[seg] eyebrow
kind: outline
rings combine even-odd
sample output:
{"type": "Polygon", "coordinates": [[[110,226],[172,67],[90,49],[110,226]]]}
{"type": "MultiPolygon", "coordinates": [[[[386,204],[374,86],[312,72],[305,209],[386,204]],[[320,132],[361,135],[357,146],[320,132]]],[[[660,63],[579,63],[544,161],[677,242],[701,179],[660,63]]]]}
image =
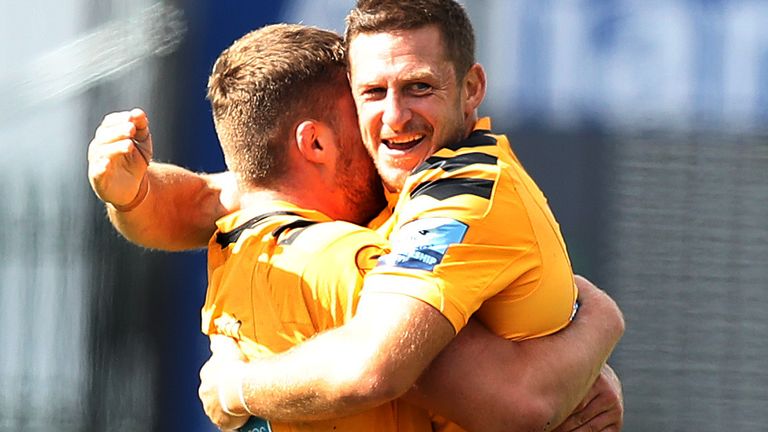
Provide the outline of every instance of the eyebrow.
{"type": "MultiPolygon", "coordinates": [[[[398,82],[399,81],[408,83],[422,81],[433,81],[444,82],[450,78],[445,76],[446,75],[435,71],[435,68],[423,66],[401,72],[397,77],[398,82]]],[[[357,84],[354,85],[355,88],[361,88],[382,87],[386,81],[386,79],[370,79],[368,80],[359,80],[357,84]]]]}
{"type": "Polygon", "coordinates": [[[421,68],[404,72],[398,77],[402,80],[409,81],[415,81],[429,79],[440,79],[441,75],[437,73],[431,68],[425,68],[421,68]]]}

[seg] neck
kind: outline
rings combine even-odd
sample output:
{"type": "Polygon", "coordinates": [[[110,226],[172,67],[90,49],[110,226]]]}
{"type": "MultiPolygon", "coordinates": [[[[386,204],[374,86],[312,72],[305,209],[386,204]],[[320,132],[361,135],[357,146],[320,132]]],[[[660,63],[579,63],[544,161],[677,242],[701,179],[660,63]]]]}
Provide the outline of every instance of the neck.
{"type": "Polygon", "coordinates": [[[293,203],[289,196],[278,191],[266,189],[254,189],[243,193],[240,198],[241,208],[244,209],[264,207],[268,202],[280,200],[293,203]]]}
{"type": "Polygon", "coordinates": [[[309,194],[300,192],[295,188],[275,188],[271,189],[253,189],[242,194],[241,199],[241,209],[262,208],[274,201],[283,201],[304,209],[318,211],[332,218],[335,216],[333,209],[327,205],[327,200],[323,200],[321,194],[309,194]]]}

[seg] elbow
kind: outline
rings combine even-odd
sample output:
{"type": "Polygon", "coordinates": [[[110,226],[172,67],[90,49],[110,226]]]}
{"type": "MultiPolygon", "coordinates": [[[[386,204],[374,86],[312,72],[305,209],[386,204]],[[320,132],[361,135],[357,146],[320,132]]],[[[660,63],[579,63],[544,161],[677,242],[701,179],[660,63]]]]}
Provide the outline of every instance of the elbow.
{"type": "Polygon", "coordinates": [[[515,410],[506,410],[494,413],[486,421],[483,425],[483,430],[489,431],[508,432],[544,432],[552,430],[557,426],[555,423],[560,415],[556,408],[548,404],[544,403],[540,400],[530,399],[532,400],[520,401],[516,402],[517,406],[515,410]]]}
{"type": "Polygon", "coordinates": [[[536,404],[531,404],[532,406],[528,408],[529,412],[527,418],[524,422],[525,430],[528,431],[547,432],[554,429],[567,417],[569,413],[563,411],[561,406],[545,403],[540,403],[536,404]]]}
{"type": "Polygon", "coordinates": [[[533,399],[524,405],[522,417],[516,419],[517,425],[517,430],[524,431],[547,432],[555,428],[566,416],[557,405],[541,400],[537,400],[533,399]]]}

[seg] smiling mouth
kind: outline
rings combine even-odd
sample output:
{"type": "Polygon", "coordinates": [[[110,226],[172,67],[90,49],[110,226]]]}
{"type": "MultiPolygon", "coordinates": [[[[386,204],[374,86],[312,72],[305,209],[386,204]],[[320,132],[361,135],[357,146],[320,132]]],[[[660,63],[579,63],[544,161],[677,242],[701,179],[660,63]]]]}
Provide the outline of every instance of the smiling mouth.
{"type": "Polygon", "coordinates": [[[381,142],[383,144],[388,148],[392,150],[406,151],[416,146],[421,143],[424,139],[425,135],[416,135],[418,136],[402,137],[386,139],[382,139],[381,142]]]}

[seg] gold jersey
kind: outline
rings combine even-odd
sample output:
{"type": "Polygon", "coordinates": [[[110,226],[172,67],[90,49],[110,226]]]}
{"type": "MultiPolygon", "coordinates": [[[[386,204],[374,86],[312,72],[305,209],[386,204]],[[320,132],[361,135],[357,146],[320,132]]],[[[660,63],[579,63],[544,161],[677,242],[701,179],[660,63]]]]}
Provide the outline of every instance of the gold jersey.
{"type": "MultiPolygon", "coordinates": [[[[206,335],[223,334],[237,339],[244,354],[249,357],[282,352],[321,331],[340,326],[352,317],[356,306],[364,275],[376,262],[387,246],[386,240],[374,231],[344,222],[333,222],[319,212],[302,209],[284,202],[274,202],[271,209],[259,209],[259,214],[242,210],[219,220],[217,233],[211,239],[208,250],[208,267],[209,285],[202,313],[202,330],[206,335]]],[[[286,424],[272,422],[268,427],[275,431],[431,431],[430,420],[427,412],[397,400],[355,415],[332,420],[286,424]]]]}
{"type": "Polygon", "coordinates": [[[508,339],[521,340],[554,333],[569,323],[576,306],[577,291],[566,247],[558,225],[543,194],[521,165],[504,136],[490,134],[490,119],[484,118],[479,121],[470,137],[456,144],[440,149],[412,172],[399,196],[392,219],[382,226],[382,234],[389,238],[392,251],[380,259],[377,266],[366,276],[364,291],[398,293],[420,299],[440,310],[459,331],[473,314],[494,332],[508,339]]]}

